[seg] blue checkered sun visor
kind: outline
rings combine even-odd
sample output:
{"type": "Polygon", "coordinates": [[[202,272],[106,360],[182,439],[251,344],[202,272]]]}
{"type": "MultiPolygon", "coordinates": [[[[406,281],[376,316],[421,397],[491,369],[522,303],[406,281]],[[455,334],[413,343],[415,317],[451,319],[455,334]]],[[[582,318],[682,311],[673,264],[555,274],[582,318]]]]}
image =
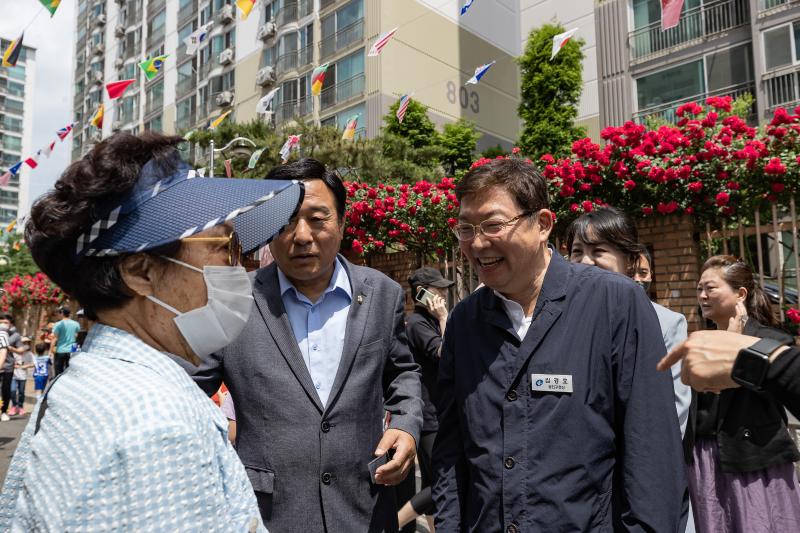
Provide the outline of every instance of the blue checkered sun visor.
{"type": "Polygon", "coordinates": [[[104,256],[148,250],[195,234],[227,221],[232,221],[242,243],[243,250],[247,253],[269,242],[288,222],[302,201],[304,189],[302,183],[291,181],[214,178],[198,177],[195,171],[182,166],[172,175],[145,188],[137,187],[128,198],[102,218],[94,223],[91,229],[78,239],[76,250],[78,256],[104,256]]]}

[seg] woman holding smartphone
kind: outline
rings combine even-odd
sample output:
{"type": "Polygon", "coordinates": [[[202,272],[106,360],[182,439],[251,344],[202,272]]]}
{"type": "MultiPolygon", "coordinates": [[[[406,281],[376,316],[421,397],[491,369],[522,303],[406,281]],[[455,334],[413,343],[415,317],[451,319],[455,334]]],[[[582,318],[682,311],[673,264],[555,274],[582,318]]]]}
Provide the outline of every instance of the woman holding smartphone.
{"type": "Polygon", "coordinates": [[[424,267],[415,271],[409,278],[409,282],[415,302],[414,311],[407,317],[406,330],[409,346],[416,362],[420,365],[422,381],[423,417],[423,426],[418,451],[418,456],[422,477],[422,490],[416,494],[401,509],[398,515],[398,521],[401,528],[420,515],[426,515],[430,531],[433,532],[433,513],[434,509],[430,486],[432,482],[431,456],[433,444],[438,430],[438,423],[436,410],[438,361],[440,354],[443,336],[448,315],[447,302],[447,291],[455,283],[443,277],[436,268],[424,267]]]}

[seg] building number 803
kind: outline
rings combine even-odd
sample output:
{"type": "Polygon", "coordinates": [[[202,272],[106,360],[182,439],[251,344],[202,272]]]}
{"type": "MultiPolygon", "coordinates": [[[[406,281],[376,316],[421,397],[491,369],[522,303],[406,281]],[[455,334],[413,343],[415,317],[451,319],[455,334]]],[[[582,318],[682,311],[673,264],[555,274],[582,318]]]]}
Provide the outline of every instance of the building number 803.
{"type": "Polygon", "coordinates": [[[455,104],[457,99],[462,109],[469,109],[474,113],[479,113],[480,109],[479,94],[475,91],[471,91],[463,86],[457,87],[453,81],[449,81],[447,84],[447,96],[448,100],[451,104],[455,104]]]}

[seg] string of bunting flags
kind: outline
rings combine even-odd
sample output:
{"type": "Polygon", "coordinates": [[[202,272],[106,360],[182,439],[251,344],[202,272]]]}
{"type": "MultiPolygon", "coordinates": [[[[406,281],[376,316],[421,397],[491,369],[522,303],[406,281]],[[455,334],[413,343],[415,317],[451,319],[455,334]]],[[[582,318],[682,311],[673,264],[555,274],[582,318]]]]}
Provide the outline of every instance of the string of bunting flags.
{"type": "MultiPolygon", "coordinates": [[[[39,0],[43,7],[31,21],[8,46],[2,56],[1,67],[15,67],[22,50],[25,30],[32,24],[42,11],[47,10],[53,18],[62,0],[39,0]]],[[[678,25],[685,0],[660,0],[661,16],[661,30],[665,31],[678,25]]],[[[7,185],[11,177],[17,175],[23,163],[35,169],[42,154],[49,157],[55,147],[55,140],[32,155],[25,158],[8,169],[0,178],[0,185],[7,185]]],[[[367,57],[378,57],[401,29],[425,15],[423,14],[393,29],[380,33],[369,48],[367,57]]],[[[207,41],[214,21],[201,26],[184,39],[186,54],[196,56],[200,46],[207,41]]],[[[163,70],[168,54],[142,60],[138,65],[149,82],[163,70]]],[[[311,75],[311,95],[320,97],[330,63],[325,63],[314,68],[311,75]]],[[[105,88],[110,101],[123,97],[125,91],[137,80],[125,79],[106,83],[105,88]]],[[[573,28],[553,37],[551,61],[555,59],[560,51],[580,29],[573,28]]],[[[478,84],[498,60],[492,60],[475,68],[473,75],[464,84],[478,84]]],[[[280,88],[274,88],[259,100],[256,107],[258,114],[269,111],[280,88]]],[[[290,153],[299,149],[300,135],[290,135],[279,152],[285,162],[290,153]]],[[[398,122],[402,123],[414,93],[410,92],[400,96],[396,117],[398,122]]],[[[236,0],[235,4],[241,13],[241,20],[247,20],[258,0],[236,0]]],[[[342,135],[342,140],[354,140],[359,118],[358,114],[348,120],[342,135]]],[[[90,121],[91,125],[102,129],[106,106],[101,102],[90,121]]],[[[215,130],[231,114],[229,110],[222,113],[208,125],[208,129],[215,130]]],[[[465,0],[460,8],[460,16],[466,16],[476,0],[465,0]]],[[[254,168],[264,149],[254,151],[248,166],[249,170],[254,168]]],[[[74,125],[70,124],[58,131],[58,139],[62,141],[72,130],[74,125]]],[[[230,163],[226,161],[226,173],[230,173],[230,163]]],[[[499,60],[514,61],[516,57],[499,60]]]]}

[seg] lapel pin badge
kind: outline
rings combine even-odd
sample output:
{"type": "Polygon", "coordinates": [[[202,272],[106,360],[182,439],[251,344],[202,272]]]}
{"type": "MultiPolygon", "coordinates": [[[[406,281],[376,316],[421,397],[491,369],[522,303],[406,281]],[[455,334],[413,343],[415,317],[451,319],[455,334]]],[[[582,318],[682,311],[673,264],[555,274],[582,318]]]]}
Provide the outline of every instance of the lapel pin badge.
{"type": "Polygon", "coordinates": [[[356,300],[358,304],[363,304],[364,299],[363,295],[358,295],[356,300]]]}

